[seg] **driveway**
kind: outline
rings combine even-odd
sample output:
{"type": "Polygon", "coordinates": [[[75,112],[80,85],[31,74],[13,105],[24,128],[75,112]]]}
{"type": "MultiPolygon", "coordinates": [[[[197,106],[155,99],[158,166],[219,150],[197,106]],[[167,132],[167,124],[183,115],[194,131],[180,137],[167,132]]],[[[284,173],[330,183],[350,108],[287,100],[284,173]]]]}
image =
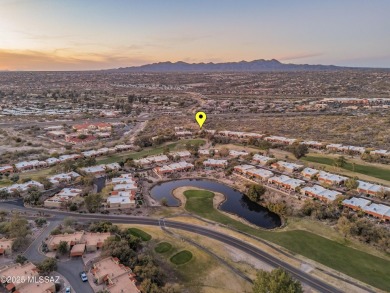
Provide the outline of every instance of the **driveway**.
{"type": "Polygon", "coordinates": [[[79,293],[94,293],[89,283],[90,282],[82,282],[82,281],[79,275],[80,272],[84,271],[84,264],[81,257],[77,258],[72,258],[71,260],[64,262],[58,262],[57,267],[57,271],[66,278],[71,285],[74,292],[79,293]]]}

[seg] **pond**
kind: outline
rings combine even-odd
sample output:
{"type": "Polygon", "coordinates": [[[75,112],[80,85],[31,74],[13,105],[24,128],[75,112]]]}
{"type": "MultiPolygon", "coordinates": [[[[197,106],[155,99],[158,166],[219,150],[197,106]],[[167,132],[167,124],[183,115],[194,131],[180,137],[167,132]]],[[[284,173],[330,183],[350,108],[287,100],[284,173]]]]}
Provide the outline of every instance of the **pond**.
{"type": "Polygon", "coordinates": [[[199,188],[221,193],[227,198],[220,206],[219,209],[236,215],[251,223],[263,228],[270,229],[278,227],[281,225],[281,220],[278,215],[268,210],[268,209],[253,202],[244,194],[224,184],[215,181],[200,179],[181,179],[183,180],[178,180],[160,183],[151,189],[151,194],[153,198],[160,202],[163,197],[167,199],[168,206],[179,206],[180,204],[179,200],[172,195],[172,191],[178,187],[189,186],[193,186],[199,188]]]}

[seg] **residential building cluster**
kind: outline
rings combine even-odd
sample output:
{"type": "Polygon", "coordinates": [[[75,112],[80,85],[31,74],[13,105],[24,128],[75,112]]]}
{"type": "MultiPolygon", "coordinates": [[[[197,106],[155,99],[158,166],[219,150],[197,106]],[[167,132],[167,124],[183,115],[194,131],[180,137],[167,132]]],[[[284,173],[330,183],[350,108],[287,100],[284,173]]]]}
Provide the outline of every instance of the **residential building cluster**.
{"type": "Polygon", "coordinates": [[[373,203],[369,200],[363,198],[353,197],[349,199],[346,199],[342,202],[343,206],[344,206],[356,211],[361,211],[370,216],[372,216],[381,220],[386,221],[390,221],[390,206],[385,205],[383,204],[379,204],[373,203]]]}
{"type": "Polygon", "coordinates": [[[67,173],[62,173],[51,176],[48,176],[47,179],[54,185],[58,185],[63,183],[67,183],[71,182],[80,177],[80,176],[81,175],[76,172],[72,171],[67,173]]]}
{"type": "Polygon", "coordinates": [[[39,272],[37,268],[34,264],[30,262],[26,262],[25,264],[21,264],[17,263],[4,266],[0,268],[0,276],[1,284],[7,292],[22,293],[56,293],[55,283],[50,281],[40,282],[35,282],[33,281],[39,277],[39,272]],[[8,279],[11,282],[7,282],[8,279]]]}
{"type": "Polygon", "coordinates": [[[97,285],[104,285],[104,291],[111,293],[119,293],[123,292],[130,293],[139,293],[141,292],[137,286],[136,283],[135,275],[130,268],[121,264],[118,258],[114,257],[108,257],[93,263],[91,270],[94,280],[97,285]]]}
{"type": "Polygon", "coordinates": [[[83,158],[95,157],[115,153],[129,150],[133,147],[130,145],[116,145],[115,147],[109,148],[103,148],[96,150],[92,150],[78,154],[69,154],[61,155],[57,158],[55,157],[51,157],[43,161],[36,160],[19,162],[12,165],[0,166],[0,173],[5,174],[5,173],[24,172],[32,170],[40,169],[41,168],[45,168],[68,161],[74,161],[83,158]]]}
{"type": "Polygon", "coordinates": [[[43,190],[44,188],[43,184],[42,184],[39,182],[32,180],[29,181],[24,183],[10,185],[10,186],[0,188],[0,190],[3,190],[8,192],[9,193],[17,192],[24,193],[28,191],[31,187],[35,187],[39,189],[39,190],[43,190]]]}
{"type": "Polygon", "coordinates": [[[179,161],[181,162],[173,163],[168,165],[164,165],[160,167],[155,167],[153,170],[158,176],[162,176],[175,173],[181,172],[188,171],[194,168],[194,165],[185,161],[179,161]]]}
{"type": "Polygon", "coordinates": [[[114,178],[107,184],[113,187],[109,197],[108,197],[106,201],[106,208],[111,209],[125,209],[130,208],[135,206],[135,201],[136,193],[138,189],[137,183],[132,174],[123,174],[119,177],[114,178]]]}
{"type": "Polygon", "coordinates": [[[117,171],[121,169],[121,166],[117,163],[111,163],[109,164],[102,164],[88,167],[80,168],[80,172],[81,171],[86,174],[94,175],[94,176],[106,174],[107,171],[117,171]]]}
{"type": "Polygon", "coordinates": [[[228,160],[216,159],[209,158],[203,162],[203,164],[205,167],[216,168],[226,168],[228,164],[228,160]]]}
{"type": "Polygon", "coordinates": [[[60,192],[44,201],[44,207],[51,208],[64,208],[69,204],[75,201],[75,199],[80,198],[82,191],[81,189],[73,188],[65,188],[60,191],[60,192]]]}
{"type": "Polygon", "coordinates": [[[112,236],[110,233],[103,233],[97,232],[97,233],[81,231],[77,231],[79,232],[50,235],[48,239],[45,242],[49,251],[56,251],[61,242],[66,242],[70,250],[70,256],[76,257],[81,256],[86,252],[94,252],[100,250],[103,246],[105,240],[112,236]]]}
{"type": "Polygon", "coordinates": [[[141,166],[148,166],[154,164],[159,164],[164,163],[169,161],[169,158],[165,155],[157,155],[155,156],[150,156],[136,160],[134,160],[134,163],[141,166]]]}

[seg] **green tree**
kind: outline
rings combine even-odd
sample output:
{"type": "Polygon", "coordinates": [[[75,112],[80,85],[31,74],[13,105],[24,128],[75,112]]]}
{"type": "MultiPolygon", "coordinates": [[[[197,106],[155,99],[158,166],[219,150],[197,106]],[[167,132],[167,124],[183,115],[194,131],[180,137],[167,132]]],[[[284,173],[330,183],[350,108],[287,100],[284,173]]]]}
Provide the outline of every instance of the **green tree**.
{"type": "Polygon", "coordinates": [[[9,190],[3,189],[1,190],[0,191],[0,199],[7,199],[10,195],[11,194],[7,191],[9,190]]]}
{"type": "Polygon", "coordinates": [[[48,180],[47,178],[43,177],[39,177],[37,181],[38,181],[43,184],[45,189],[49,189],[52,188],[53,184],[53,183],[48,180]]]}
{"type": "Polygon", "coordinates": [[[57,268],[57,263],[56,259],[52,258],[46,258],[41,262],[37,264],[37,267],[39,271],[43,274],[48,274],[51,272],[55,271],[57,268]]]}
{"type": "Polygon", "coordinates": [[[12,238],[25,238],[30,232],[28,222],[25,218],[22,218],[18,215],[14,215],[10,221],[8,231],[9,229],[9,237],[12,238]]]}
{"type": "Polygon", "coordinates": [[[34,187],[30,187],[27,192],[27,196],[24,198],[24,202],[33,205],[37,205],[39,202],[41,196],[41,192],[39,191],[37,187],[33,186],[34,187]]]}
{"type": "Polygon", "coordinates": [[[359,184],[356,177],[354,178],[350,178],[345,181],[345,186],[346,186],[348,190],[353,190],[357,188],[359,184]]]}
{"type": "Polygon", "coordinates": [[[69,251],[69,246],[67,242],[65,241],[60,241],[59,246],[58,244],[57,250],[59,254],[64,255],[68,253],[69,251]]]}
{"type": "Polygon", "coordinates": [[[89,231],[94,232],[106,233],[107,232],[115,233],[119,233],[120,231],[118,226],[113,224],[112,222],[106,221],[98,221],[100,222],[95,222],[90,225],[89,227],[89,231]]]}
{"type": "Polygon", "coordinates": [[[66,217],[63,221],[63,225],[66,227],[72,227],[74,224],[75,226],[76,220],[72,217],[66,217]]]}
{"type": "Polygon", "coordinates": [[[297,159],[301,159],[300,158],[305,156],[308,152],[309,151],[307,145],[302,144],[298,143],[295,143],[291,145],[290,150],[294,155],[297,159]]]}
{"type": "Polygon", "coordinates": [[[37,227],[41,227],[48,222],[47,221],[45,218],[39,218],[34,220],[37,226],[37,227]]]}
{"type": "Polygon", "coordinates": [[[335,160],[334,162],[335,166],[336,166],[341,168],[345,166],[347,162],[346,158],[344,156],[340,156],[336,159],[335,160]]]}
{"type": "Polygon", "coordinates": [[[9,178],[12,182],[16,183],[19,179],[19,175],[15,174],[14,174],[9,178]]]}
{"type": "Polygon", "coordinates": [[[110,238],[105,241],[103,248],[104,252],[105,255],[110,256],[116,257],[120,260],[123,265],[129,266],[135,263],[135,260],[137,255],[135,251],[130,247],[128,241],[125,239],[118,240],[114,238],[110,238]]]}
{"type": "Polygon", "coordinates": [[[17,255],[16,259],[15,257],[15,262],[23,265],[28,259],[24,256],[22,255],[17,255]]]}
{"type": "Polygon", "coordinates": [[[164,206],[168,206],[168,202],[166,197],[163,197],[161,200],[161,205],[164,206]]]}
{"type": "Polygon", "coordinates": [[[256,279],[253,286],[253,293],[303,293],[302,284],[298,281],[293,279],[290,274],[280,267],[269,272],[262,270],[258,272],[256,279]]]}
{"type": "Polygon", "coordinates": [[[12,244],[12,250],[15,251],[22,251],[24,247],[25,249],[26,247],[26,243],[27,243],[25,238],[23,237],[18,237],[15,239],[14,240],[12,244]]]}
{"type": "Polygon", "coordinates": [[[77,211],[78,207],[76,203],[71,203],[69,206],[69,210],[72,211],[77,211]]]}
{"type": "Polygon", "coordinates": [[[339,218],[337,222],[337,229],[342,233],[345,238],[349,235],[351,234],[351,230],[352,226],[351,222],[344,216],[343,216],[339,218]]]}
{"type": "Polygon", "coordinates": [[[261,200],[261,196],[265,194],[266,190],[266,189],[263,185],[257,184],[251,184],[248,189],[247,195],[249,199],[250,199],[255,202],[257,202],[261,200]]]}
{"type": "Polygon", "coordinates": [[[94,213],[100,210],[101,204],[103,200],[102,196],[99,194],[90,194],[84,198],[84,201],[85,205],[89,212],[94,213]]]}
{"type": "Polygon", "coordinates": [[[85,175],[87,176],[83,176],[81,180],[81,183],[86,186],[92,186],[94,181],[95,177],[91,175],[85,175]]]}

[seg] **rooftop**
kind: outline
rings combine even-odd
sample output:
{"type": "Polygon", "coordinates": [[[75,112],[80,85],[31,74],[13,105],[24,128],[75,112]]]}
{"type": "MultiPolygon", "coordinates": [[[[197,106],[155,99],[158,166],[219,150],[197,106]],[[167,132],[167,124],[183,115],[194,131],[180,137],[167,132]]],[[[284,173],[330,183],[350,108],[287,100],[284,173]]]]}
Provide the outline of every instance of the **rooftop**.
{"type": "Polygon", "coordinates": [[[112,284],[107,287],[108,292],[111,293],[125,293],[123,292],[130,293],[139,293],[140,291],[136,286],[131,274],[124,274],[112,280],[112,284]]]}
{"type": "Polygon", "coordinates": [[[350,199],[346,199],[341,203],[348,205],[355,206],[361,208],[362,208],[372,203],[370,202],[372,201],[363,198],[359,198],[353,197],[350,199]]]}
{"type": "Polygon", "coordinates": [[[38,275],[37,269],[35,265],[30,262],[28,262],[23,265],[22,265],[18,263],[6,266],[0,268],[0,276],[15,277],[26,276],[34,276],[38,275]]]}
{"type": "Polygon", "coordinates": [[[93,263],[93,268],[91,270],[95,277],[98,278],[104,278],[106,275],[109,279],[113,280],[113,279],[122,275],[126,275],[127,276],[131,271],[131,269],[125,266],[120,264],[118,259],[112,257],[108,257],[99,261],[94,264],[93,263]]]}

